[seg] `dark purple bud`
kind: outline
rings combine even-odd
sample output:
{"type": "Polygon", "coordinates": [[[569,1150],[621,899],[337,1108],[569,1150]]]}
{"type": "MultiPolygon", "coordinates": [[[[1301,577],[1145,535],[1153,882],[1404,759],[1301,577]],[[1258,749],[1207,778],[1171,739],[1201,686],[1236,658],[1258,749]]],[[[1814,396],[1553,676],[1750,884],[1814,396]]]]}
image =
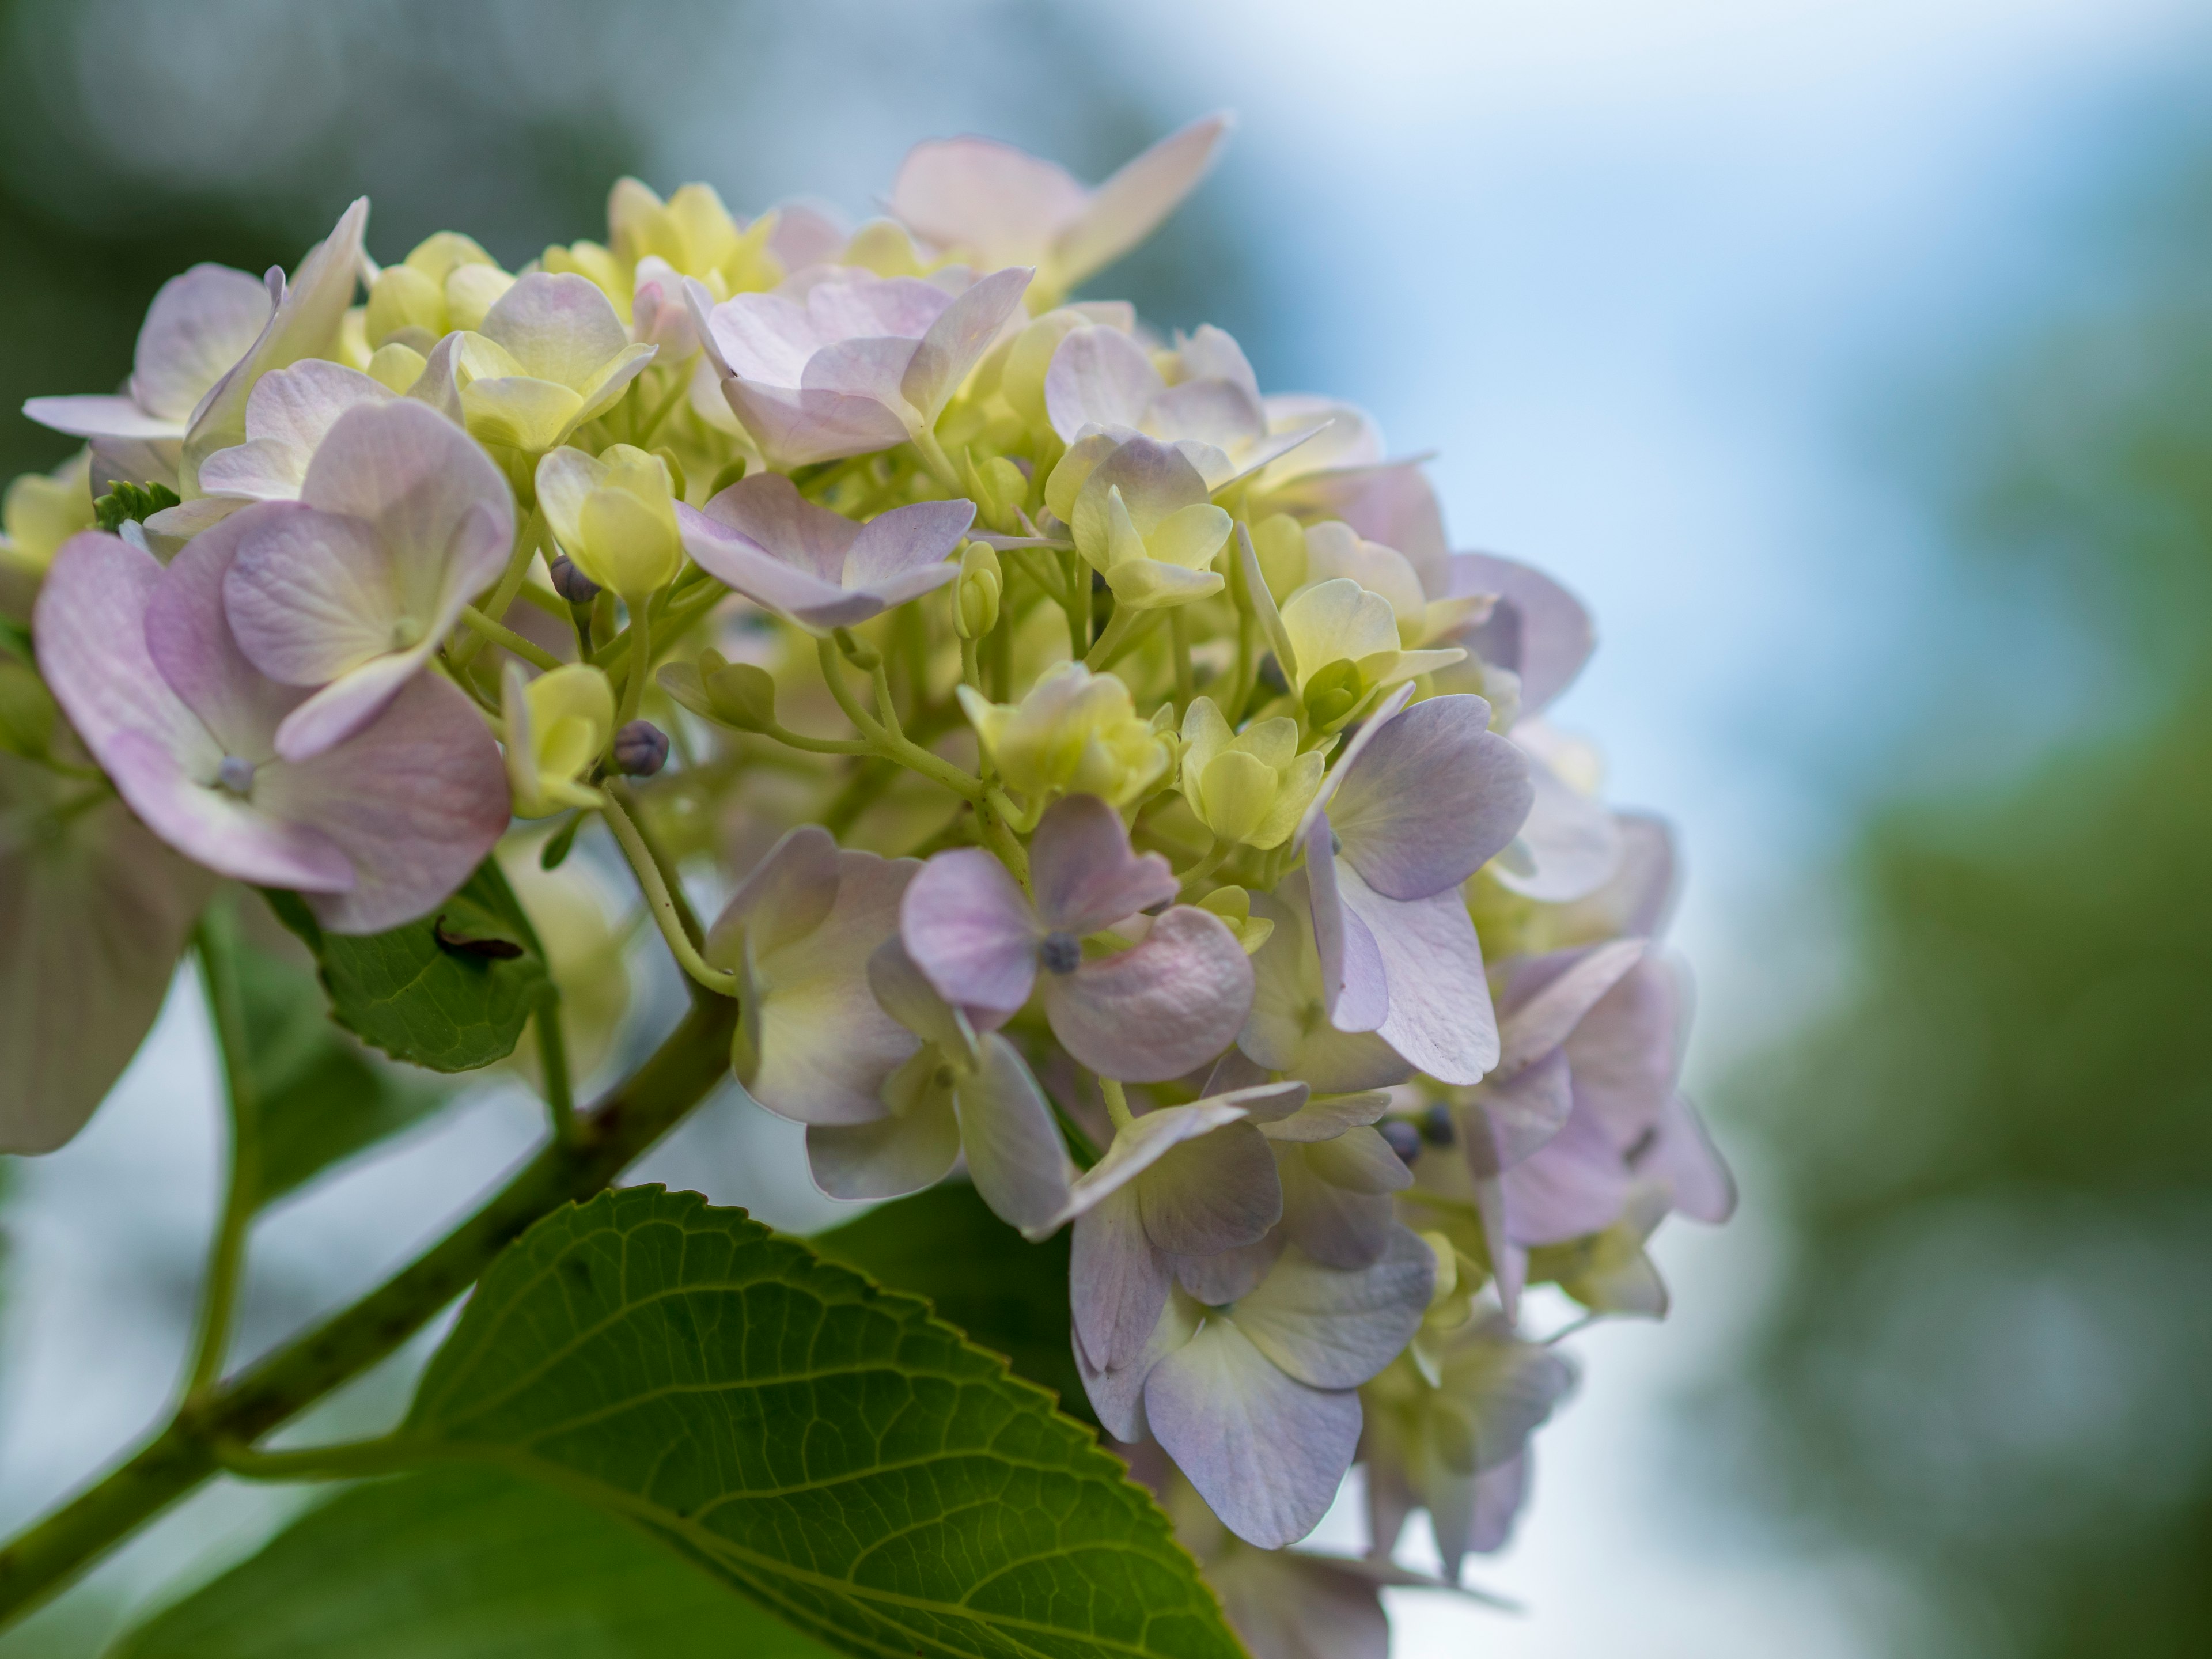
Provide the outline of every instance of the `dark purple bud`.
{"type": "Polygon", "coordinates": [[[1071,974],[1082,964],[1082,951],[1080,941],[1075,935],[1063,931],[1055,931],[1047,934],[1040,942],[1038,949],[1039,961],[1047,970],[1057,975],[1071,974]]]}
{"type": "Polygon", "coordinates": [[[1420,1154],[1423,1146],[1421,1134],[1411,1121],[1403,1118],[1388,1118],[1376,1126],[1383,1139],[1406,1164],[1412,1165],[1420,1154]]]}
{"type": "Polygon", "coordinates": [[[670,740],[666,734],[649,721],[637,719],[622,726],[616,735],[613,746],[613,758],[617,769],[629,776],[647,777],[656,774],[664,767],[669,752],[670,740]]]}
{"type": "Polygon", "coordinates": [[[1420,1121],[1420,1134],[1429,1145],[1439,1147],[1447,1147],[1452,1145],[1455,1138],[1455,1131],[1449,1108],[1440,1101],[1430,1106],[1420,1121]]]}
{"type": "Polygon", "coordinates": [[[553,560],[550,568],[553,586],[563,599],[574,605],[589,605],[601,592],[599,586],[592,581],[566,556],[559,556],[553,560]]]}

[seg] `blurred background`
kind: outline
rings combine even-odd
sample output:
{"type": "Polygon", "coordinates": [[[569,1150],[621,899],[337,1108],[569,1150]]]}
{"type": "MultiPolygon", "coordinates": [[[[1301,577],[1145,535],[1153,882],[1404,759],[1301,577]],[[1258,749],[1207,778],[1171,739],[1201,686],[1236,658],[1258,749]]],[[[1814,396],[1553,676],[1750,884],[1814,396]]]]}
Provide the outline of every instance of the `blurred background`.
{"type": "MultiPolygon", "coordinates": [[[[1614,797],[1677,820],[1692,878],[1678,936],[1703,984],[1692,1073],[1747,1194],[1730,1229],[1662,1232],[1674,1316],[1582,1336],[1583,1395],[1540,1438],[1536,1498],[1516,1544],[1475,1575],[1528,1607],[1519,1617],[1402,1597],[1401,1656],[2185,1656],[2212,1639],[2212,1060],[2200,1036],[2212,968],[2212,25],[2179,0],[951,0],[941,6],[375,0],[310,8],[264,0],[0,3],[0,402],[117,384],[153,289],[194,259],[289,266],[356,193],[373,194],[372,251],[389,261],[434,228],[468,229],[511,267],[552,240],[599,234],[611,179],[708,179],[742,212],[801,193],[866,213],[915,138],[979,130],[1098,176],[1172,125],[1224,104],[1243,118],[1226,161],[1160,238],[1097,283],[1170,325],[1217,322],[1243,342],[1268,389],[1326,391],[1376,410],[1399,453],[1431,450],[1455,540],[1542,563],[1590,601],[1603,647],[1557,717],[1605,746],[1614,797]]],[[[43,1509],[154,1418],[183,1346],[220,1139],[195,994],[183,981],[152,1043],[88,1131],[60,1156],[0,1169],[0,1528],[43,1509]]],[[[488,1090],[264,1222],[246,1342],[264,1341],[380,1276],[518,1153],[538,1120],[515,1091],[488,1090]]],[[[251,1547],[294,1499],[213,1490],[0,1648],[6,1659],[91,1653],[128,1608],[251,1547]]],[[[790,1188],[776,1130],[725,1102],[657,1157],[652,1172],[807,1227],[824,1213],[790,1188]]],[[[0,415],[0,477],[63,459],[68,441],[0,415]]],[[[397,1370],[333,1404],[327,1425],[391,1408],[397,1370]]]]}

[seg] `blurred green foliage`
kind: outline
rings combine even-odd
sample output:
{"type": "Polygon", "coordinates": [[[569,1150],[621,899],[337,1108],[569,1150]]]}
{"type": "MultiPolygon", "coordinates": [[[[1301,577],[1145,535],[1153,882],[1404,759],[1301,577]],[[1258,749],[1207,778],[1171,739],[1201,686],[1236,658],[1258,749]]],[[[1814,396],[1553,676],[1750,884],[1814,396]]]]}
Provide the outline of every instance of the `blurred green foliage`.
{"type": "MultiPolygon", "coordinates": [[[[2197,256],[2212,239],[2210,173],[2198,169],[2116,236],[2123,270],[2088,309],[2003,362],[1963,412],[1968,437],[1951,505],[1969,585],[1991,601],[2040,586],[2081,645],[2072,732],[2009,783],[1895,803],[1874,817],[1845,874],[1859,922],[1854,988],[1799,1038],[1734,1085],[1737,1133],[1755,1136],[1794,1249],[1753,1352],[1723,1401],[1729,1446],[1775,1513],[1892,1567],[1912,1595],[1890,1650],[2021,1659],[2180,1659],[2212,1645],[2212,296],[2197,256]]],[[[2054,665],[1992,650],[1964,608],[1956,641],[1980,674],[2038,676],[2054,665]]]]}

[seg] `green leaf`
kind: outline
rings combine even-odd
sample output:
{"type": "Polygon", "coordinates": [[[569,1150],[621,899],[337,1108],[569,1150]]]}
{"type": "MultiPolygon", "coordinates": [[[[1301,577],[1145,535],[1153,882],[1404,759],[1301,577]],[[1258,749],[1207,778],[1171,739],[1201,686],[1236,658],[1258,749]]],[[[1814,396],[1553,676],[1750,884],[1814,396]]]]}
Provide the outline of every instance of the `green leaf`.
{"type": "Polygon", "coordinates": [[[333,1024],[316,979],[270,954],[240,944],[234,957],[248,1042],[247,1063],[258,1150],[255,1201],[265,1205],[291,1192],[332,1164],[421,1120],[449,1098],[447,1088],[378,1060],[333,1024]]]}
{"type": "Polygon", "coordinates": [[[448,902],[428,917],[386,933],[363,936],[325,934],[303,901],[292,893],[272,891],[267,895],[278,918],[314,952],[333,1015],[345,1028],[395,1058],[445,1073],[477,1069],[512,1053],[526,1022],[550,984],[542,951],[527,918],[494,860],[488,859],[448,902]]]}
{"type": "Polygon", "coordinates": [[[1073,1361],[1067,1288],[1071,1243],[1066,1230],[1034,1246],[990,1211],[971,1184],[949,1181],[908,1198],[888,1203],[809,1241],[823,1256],[856,1268],[889,1287],[927,1297],[939,1316],[963,1330],[972,1341],[1006,1356],[1015,1373],[1057,1393],[1060,1409],[1086,1423],[1097,1422],[1073,1361]]]}
{"type": "Polygon", "coordinates": [[[96,527],[114,533],[125,521],[141,521],[158,512],[179,504],[180,499],[174,490],[158,482],[143,485],[117,482],[108,492],[94,501],[96,527]]]}
{"type": "Polygon", "coordinates": [[[945,1659],[1236,1658],[1241,1650],[1165,1517],[1091,1434],[911,1297],[888,1291],[699,1194],[641,1188],[611,1192],[543,1219],[495,1261],[426,1372],[401,1438],[430,1457],[476,1456],[536,1476],[605,1507],[808,1633],[849,1653],[945,1659]]]}
{"type": "Polygon", "coordinates": [[[257,1554],[138,1627],[109,1651],[108,1659],[827,1659],[827,1651],[585,1502],[493,1470],[444,1469],[357,1486],[306,1514],[257,1554]]]}

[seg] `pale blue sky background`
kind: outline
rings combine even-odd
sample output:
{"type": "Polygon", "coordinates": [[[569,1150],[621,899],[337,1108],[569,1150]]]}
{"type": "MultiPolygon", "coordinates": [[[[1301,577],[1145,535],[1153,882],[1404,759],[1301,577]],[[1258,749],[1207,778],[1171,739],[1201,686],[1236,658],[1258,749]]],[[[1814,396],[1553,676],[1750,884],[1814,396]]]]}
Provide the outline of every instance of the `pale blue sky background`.
{"type": "MultiPolygon", "coordinates": [[[[1942,714],[1930,688],[2000,665],[2014,618],[1961,607],[1923,510],[1881,459],[1952,365],[2098,275],[2077,207],[2140,137],[2133,116],[2209,44],[2197,9],[2173,0],[1536,0],[1125,2],[1068,9],[1139,68],[1164,123],[1227,104],[1243,125],[1199,208],[1233,215],[1269,314],[1259,367],[1276,388],[1329,391],[1373,409],[1400,450],[1440,450],[1434,471],[1456,539],[1546,564],[1591,602],[1604,643],[1559,720],[1601,741],[1620,799],[1666,811],[1682,826],[1693,883],[1679,933],[1705,987],[1694,1072],[1705,1080],[1815,997],[1839,967],[1820,865],[1942,714]]],[[[1678,1310],[1665,1328],[1620,1326],[1577,1339],[1586,1389],[1540,1441],[1537,1498],[1515,1547],[1478,1575],[1530,1607],[1522,1618],[1409,1600],[1400,1653],[1655,1658],[1862,1654],[1886,1608],[1883,1588],[1852,1565],[1775,1555],[1680,1479],[1676,1391],[1727,1362],[1774,1246],[1752,1168],[1745,1216],[1725,1233],[1662,1235],[1678,1310]]],[[[40,1506],[155,1413],[174,1358],[136,1314],[194,1274],[213,1200],[214,1104],[196,1008],[182,996],[125,1086],[76,1146],[25,1170],[13,1299],[0,1315],[0,1526],[40,1506]]],[[[722,82],[651,105],[661,185],[714,172],[741,98],[772,106],[769,139],[750,107],[744,172],[865,209],[915,137],[1001,125],[1014,76],[1026,123],[1050,90],[986,3],[909,10],[825,0],[722,82]],[[825,39],[861,52],[867,76],[839,75],[825,39]]],[[[489,1102],[267,1224],[261,1245],[289,1285],[335,1297],[402,1258],[516,1152],[536,1120],[514,1101],[489,1102]]],[[[217,1493],[118,1564],[106,1582],[125,1588],[202,1550],[251,1503],[217,1493]]],[[[693,1138],[724,1197],[762,1197],[731,1165],[775,1134],[731,1119],[693,1138]]]]}

